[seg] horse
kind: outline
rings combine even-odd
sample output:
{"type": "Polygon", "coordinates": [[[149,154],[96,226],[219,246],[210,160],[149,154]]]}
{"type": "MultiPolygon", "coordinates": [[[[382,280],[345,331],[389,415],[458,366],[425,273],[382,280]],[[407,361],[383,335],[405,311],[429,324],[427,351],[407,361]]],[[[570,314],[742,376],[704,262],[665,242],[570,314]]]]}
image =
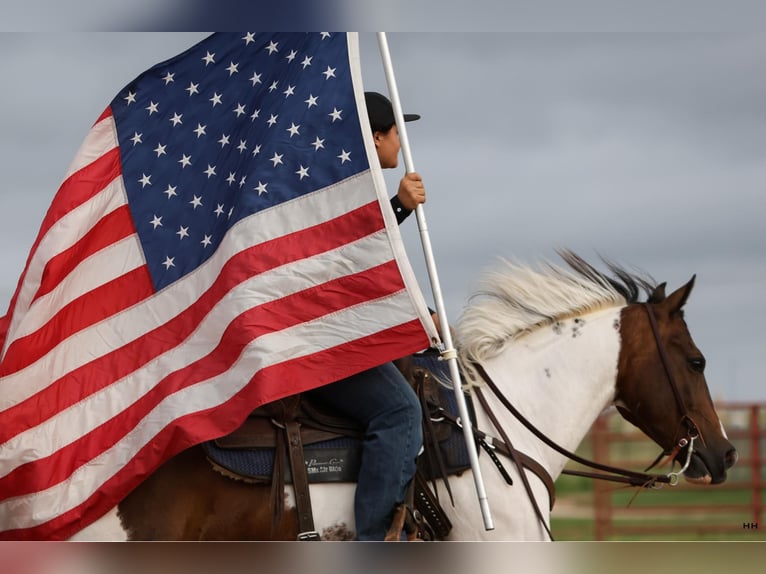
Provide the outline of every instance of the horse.
{"type": "MultiPolygon", "coordinates": [[[[737,457],[714,408],[704,375],[705,359],[690,335],[682,310],[693,288],[695,277],[666,297],[664,284],[605,260],[608,271],[600,271],[570,251],[559,252],[567,266],[545,262],[533,267],[503,260],[498,268],[486,274],[453,328],[467,395],[481,394],[481,406],[476,408],[476,428],[506,437],[516,449],[537,461],[554,481],[561,474],[569,459],[562,452],[575,450],[601,412],[612,406],[650,438],[681,468],[685,481],[701,484],[722,484],[737,457]]],[[[169,460],[138,486],[110,514],[74,538],[81,540],[100,539],[99,530],[132,540],[295,540],[299,529],[291,485],[285,487],[285,510],[276,522],[269,506],[270,486],[240,483],[215,472],[198,445],[169,460]]],[[[447,540],[550,540],[550,510],[554,495],[537,474],[520,470],[508,460],[504,466],[514,485],[510,487],[489,456],[477,457],[494,527],[486,528],[479,511],[475,481],[470,470],[449,478],[451,496],[440,481],[436,485],[440,501],[454,499],[443,507],[453,525],[447,540]]],[[[315,525],[323,540],[346,540],[354,538],[353,483],[311,484],[311,499],[315,525]]]]}

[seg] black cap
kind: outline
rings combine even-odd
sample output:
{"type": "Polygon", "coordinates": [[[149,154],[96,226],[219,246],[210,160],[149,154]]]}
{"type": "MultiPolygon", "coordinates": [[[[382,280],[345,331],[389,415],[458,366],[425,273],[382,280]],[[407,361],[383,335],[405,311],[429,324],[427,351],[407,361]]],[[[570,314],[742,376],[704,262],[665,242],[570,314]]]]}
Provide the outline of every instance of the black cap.
{"type": "MultiPolygon", "coordinates": [[[[395,123],[395,119],[392,105],[388,98],[377,92],[365,92],[365,98],[369,121],[373,132],[378,131],[388,131],[395,123]]],[[[404,114],[404,121],[407,122],[420,119],[420,115],[416,114],[404,114]]]]}

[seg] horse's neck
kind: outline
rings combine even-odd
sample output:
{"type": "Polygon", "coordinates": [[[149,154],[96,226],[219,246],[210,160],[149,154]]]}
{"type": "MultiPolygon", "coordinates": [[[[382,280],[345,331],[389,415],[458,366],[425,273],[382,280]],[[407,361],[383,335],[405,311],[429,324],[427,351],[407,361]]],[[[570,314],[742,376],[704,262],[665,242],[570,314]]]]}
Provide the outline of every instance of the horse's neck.
{"type": "MultiPolygon", "coordinates": [[[[509,344],[500,355],[482,362],[486,371],[503,393],[526,419],[559,445],[571,451],[575,450],[598,415],[614,398],[619,348],[619,308],[612,308],[565,320],[552,326],[540,328],[509,344]]],[[[492,407],[516,448],[538,460],[555,479],[568,460],[544,445],[527,431],[492,397],[492,407]]],[[[493,394],[487,388],[485,395],[493,394]]]]}

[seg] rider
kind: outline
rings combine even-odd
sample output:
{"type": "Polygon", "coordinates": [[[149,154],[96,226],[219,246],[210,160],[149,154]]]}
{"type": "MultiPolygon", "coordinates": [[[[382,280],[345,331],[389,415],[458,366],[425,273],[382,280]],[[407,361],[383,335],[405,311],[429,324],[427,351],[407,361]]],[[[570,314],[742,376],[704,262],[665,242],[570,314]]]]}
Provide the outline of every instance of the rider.
{"type": "MultiPolygon", "coordinates": [[[[392,522],[395,507],[403,502],[409,484],[415,473],[417,456],[422,446],[421,410],[417,396],[405,378],[393,364],[389,362],[308,392],[312,397],[360,423],[365,429],[360,467],[354,503],[357,540],[383,540],[392,522]]],[[[385,96],[375,92],[365,92],[365,100],[378,158],[382,168],[397,168],[400,145],[399,136],[391,103],[385,96]]],[[[402,178],[396,195],[390,199],[399,224],[426,198],[422,178],[412,171],[402,178]]],[[[404,115],[404,121],[418,120],[420,115],[404,115]]]]}

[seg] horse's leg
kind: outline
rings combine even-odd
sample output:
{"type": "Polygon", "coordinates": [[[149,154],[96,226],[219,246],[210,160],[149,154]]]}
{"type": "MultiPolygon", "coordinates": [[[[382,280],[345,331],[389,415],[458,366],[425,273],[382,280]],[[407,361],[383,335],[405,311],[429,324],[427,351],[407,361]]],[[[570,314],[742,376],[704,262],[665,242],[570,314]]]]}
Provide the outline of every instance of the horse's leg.
{"type": "Polygon", "coordinates": [[[213,470],[199,447],[193,447],[169,460],[132,492],[119,506],[121,519],[132,540],[294,540],[297,533],[297,520],[294,510],[286,510],[273,533],[271,527],[271,515],[269,503],[270,486],[258,486],[239,482],[223,476],[213,470]]]}

